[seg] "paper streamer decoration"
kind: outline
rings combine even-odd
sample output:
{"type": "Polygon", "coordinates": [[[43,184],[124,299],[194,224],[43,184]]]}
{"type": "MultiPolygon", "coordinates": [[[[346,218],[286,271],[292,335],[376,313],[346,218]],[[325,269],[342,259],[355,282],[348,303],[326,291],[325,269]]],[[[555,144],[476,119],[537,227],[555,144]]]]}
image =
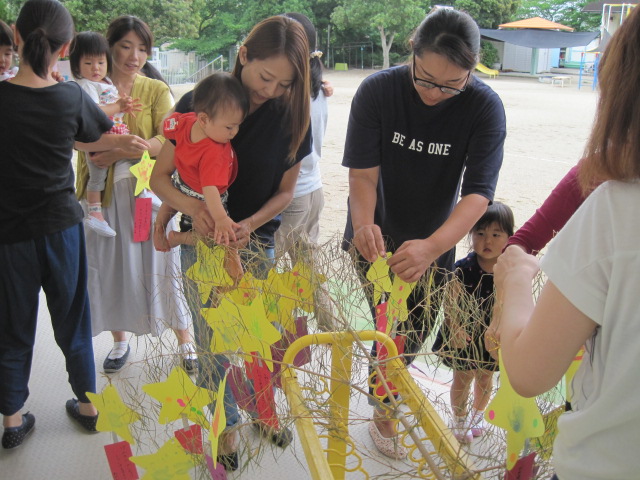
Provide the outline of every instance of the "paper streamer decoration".
{"type": "Polygon", "coordinates": [[[152,198],[136,198],[135,203],[133,242],[143,242],[149,239],[151,229],[152,213],[153,206],[152,206],[152,198]]]}
{"type": "Polygon", "coordinates": [[[138,480],[139,476],[135,464],[130,459],[132,453],[130,444],[126,441],[123,441],[112,444],[106,445],[104,447],[111,473],[114,480],[138,480]]]}
{"type": "Polygon", "coordinates": [[[248,378],[253,382],[256,399],[258,418],[265,424],[275,429],[279,429],[279,424],[275,409],[275,402],[273,389],[271,383],[271,374],[263,360],[259,358],[251,362],[245,362],[245,366],[248,378]]]}
{"type": "Polygon", "coordinates": [[[203,454],[204,452],[202,436],[202,426],[195,424],[189,427],[178,430],[174,432],[175,437],[180,443],[185,450],[193,454],[203,454]]]}

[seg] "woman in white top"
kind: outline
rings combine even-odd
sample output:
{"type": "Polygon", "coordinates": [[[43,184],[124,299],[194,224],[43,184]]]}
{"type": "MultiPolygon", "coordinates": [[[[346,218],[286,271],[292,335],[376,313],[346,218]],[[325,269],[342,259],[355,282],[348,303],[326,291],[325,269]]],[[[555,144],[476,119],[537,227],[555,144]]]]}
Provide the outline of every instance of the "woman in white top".
{"type": "Polygon", "coordinates": [[[538,270],[538,260],[517,248],[509,247],[501,257],[494,271],[499,305],[503,309],[495,319],[505,367],[516,392],[530,397],[543,393],[556,385],[583,344],[587,347],[584,358],[571,386],[573,411],[563,414],[558,421],[558,435],[554,445],[553,463],[559,479],[593,480],[598,479],[637,479],[640,471],[640,458],[637,454],[640,428],[640,383],[635,369],[640,363],[640,350],[636,343],[640,335],[640,302],[637,295],[640,282],[640,218],[636,213],[640,200],[640,98],[637,91],[640,81],[640,9],[636,9],[628,17],[609,43],[600,66],[600,96],[596,120],[580,171],[580,181],[586,191],[603,181],[590,195],[553,241],[539,265],[548,278],[535,306],[531,294],[531,282],[538,270]]]}

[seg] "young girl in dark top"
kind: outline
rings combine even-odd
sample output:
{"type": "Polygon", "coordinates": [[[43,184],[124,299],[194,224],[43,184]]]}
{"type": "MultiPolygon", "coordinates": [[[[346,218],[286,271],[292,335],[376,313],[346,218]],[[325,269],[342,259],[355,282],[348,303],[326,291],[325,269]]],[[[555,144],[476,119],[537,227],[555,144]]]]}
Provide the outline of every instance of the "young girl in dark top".
{"type": "Polygon", "coordinates": [[[483,435],[485,429],[483,414],[491,395],[493,383],[493,375],[498,365],[484,346],[484,334],[490,322],[494,297],[493,268],[514,230],[514,218],[512,210],[507,206],[499,202],[494,202],[469,232],[473,251],[466,257],[456,262],[454,266],[455,276],[450,284],[451,288],[444,303],[445,311],[445,321],[438,334],[432,350],[439,353],[445,364],[453,369],[453,382],[450,393],[453,414],[452,429],[454,434],[459,441],[469,443],[476,437],[483,435]],[[475,379],[472,414],[468,415],[467,404],[470,387],[475,379]]]}
{"type": "Polygon", "coordinates": [[[71,16],[62,4],[53,0],[29,0],[23,7],[17,20],[14,38],[20,58],[20,68],[15,78],[0,83],[0,104],[10,115],[0,116],[0,140],[5,147],[0,164],[3,173],[0,177],[0,270],[0,413],[4,416],[2,446],[6,449],[17,448],[34,428],[34,414],[21,412],[29,393],[28,385],[35,339],[40,288],[44,290],[56,340],[64,355],[70,384],[76,397],[67,401],[66,408],[69,415],[88,431],[96,431],[97,412],[85,394],[96,391],[87,285],[87,271],[82,223],[83,212],[74,195],[74,177],[71,162],[74,141],[95,142],[98,148],[130,148],[135,142],[144,149],[137,136],[100,136],[111,128],[111,122],[75,82],[59,83],[52,77],[52,69],[58,57],[67,53],[74,29],[71,16]]]}

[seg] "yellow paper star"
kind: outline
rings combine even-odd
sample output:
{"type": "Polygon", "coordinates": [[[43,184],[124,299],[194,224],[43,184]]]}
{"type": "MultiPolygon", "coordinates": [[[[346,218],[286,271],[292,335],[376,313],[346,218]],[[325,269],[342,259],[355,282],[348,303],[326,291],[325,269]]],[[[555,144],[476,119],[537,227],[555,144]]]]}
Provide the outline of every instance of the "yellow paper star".
{"type": "Polygon", "coordinates": [[[139,162],[129,168],[130,170],[136,178],[137,180],[134,193],[135,196],[139,195],[145,188],[150,189],[149,183],[151,174],[156,161],[151,159],[148,152],[146,149],[139,162]]]}
{"type": "Polygon", "coordinates": [[[241,305],[232,303],[227,297],[223,297],[217,308],[209,308],[200,310],[203,316],[213,331],[211,342],[211,352],[220,353],[227,351],[236,351],[239,347],[244,353],[257,352],[266,360],[271,371],[273,367],[271,359],[271,345],[281,339],[281,334],[267,319],[262,295],[258,295],[250,305],[241,305]]]}
{"type": "Polygon", "coordinates": [[[558,420],[561,414],[565,412],[565,406],[563,405],[549,412],[543,416],[545,429],[544,434],[536,439],[535,443],[537,451],[541,459],[548,460],[552,457],[553,445],[558,432],[557,425],[558,420]]]}
{"type": "Polygon", "coordinates": [[[176,439],[173,438],[168,441],[154,454],[130,457],[130,460],[137,465],[146,470],[144,475],[141,480],[165,480],[169,479],[176,480],[190,480],[189,471],[194,467],[194,463],[191,454],[187,453],[176,439]]]}
{"type": "Polygon", "coordinates": [[[244,305],[249,305],[261,292],[263,288],[263,281],[254,277],[250,272],[246,272],[238,283],[237,287],[225,294],[233,303],[244,305]]]}
{"type": "Polygon", "coordinates": [[[130,444],[136,444],[129,428],[130,424],[140,420],[138,413],[126,406],[122,400],[116,388],[112,385],[107,385],[102,392],[98,394],[87,392],[88,397],[99,412],[96,428],[99,431],[113,431],[130,444]]]}
{"type": "Polygon", "coordinates": [[[366,277],[369,282],[371,282],[374,288],[374,305],[377,305],[381,299],[382,293],[391,291],[392,285],[389,273],[389,267],[386,260],[392,255],[388,251],[385,257],[379,256],[376,261],[372,264],[367,272],[366,277]]]}
{"type": "Polygon", "coordinates": [[[495,396],[488,406],[485,412],[485,418],[488,422],[506,430],[507,434],[506,440],[507,444],[507,469],[511,470],[517,461],[526,439],[540,436],[544,434],[545,428],[543,420],[534,398],[524,398],[516,393],[510,383],[502,359],[502,355],[499,350],[500,386],[495,396]]]}
{"type": "Polygon", "coordinates": [[[226,287],[231,286],[235,283],[224,268],[225,251],[224,247],[218,246],[211,248],[202,242],[198,242],[196,247],[197,253],[197,261],[186,271],[186,276],[195,282],[198,288],[201,300],[203,304],[209,300],[213,287],[226,287]]]}
{"type": "Polygon", "coordinates": [[[266,312],[267,318],[269,322],[276,322],[291,333],[296,333],[296,329],[294,311],[297,306],[297,301],[290,296],[284,295],[263,295],[264,301],[264,307],[266,312]]]}
{"type": "Polygon", "coordinates": [[[162,407],[159,414],[159,423],[165,424],[178,419],[183,415],[202,426],[207,426],[207,421],[203,411],[203,407],[209,404],[212,398],[213,392],[195,385],[191,379],[181,367],[175,367],[164,382],[154,383],[145,385],[141,388],[152,397],[162,403],[162,407]]]}
{"type": "Polygon", "coordinates": [[[226,415],[224,405],[224,391],[226,387],[227,375],[225,374],[224,379],[220,382],[216,396],[216,403],[211,423],[211,426],[208,437],[211,445],[211,450],[214,467],[215,469],[217,465],[217,457],[219,437],[226,427],[226,415]]]}
{"type": "Polygon", "coordinates": [[[397,276],[395,276],[393,282],[388,303],[388,317],[390,323],[407,321],[408,315],[407,300],[409,296],[416,284],[416,282],[410,283],[405,282],[397,276]]]}

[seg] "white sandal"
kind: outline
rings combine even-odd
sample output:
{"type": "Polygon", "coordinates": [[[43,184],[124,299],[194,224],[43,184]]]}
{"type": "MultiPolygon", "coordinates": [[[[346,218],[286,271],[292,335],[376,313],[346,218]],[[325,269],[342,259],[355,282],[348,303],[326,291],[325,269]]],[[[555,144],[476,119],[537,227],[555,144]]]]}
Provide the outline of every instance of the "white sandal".
{"type": "Polygon", "coordinates": [[[384,455],[394,459],[401,460],[407,458],[408,454],[407,448],[402,445],[400,441],[399,434],[388,438],[382,436],[374,420],[371,420],[369,427],[369,432],[375,446],[384,455]]]}

